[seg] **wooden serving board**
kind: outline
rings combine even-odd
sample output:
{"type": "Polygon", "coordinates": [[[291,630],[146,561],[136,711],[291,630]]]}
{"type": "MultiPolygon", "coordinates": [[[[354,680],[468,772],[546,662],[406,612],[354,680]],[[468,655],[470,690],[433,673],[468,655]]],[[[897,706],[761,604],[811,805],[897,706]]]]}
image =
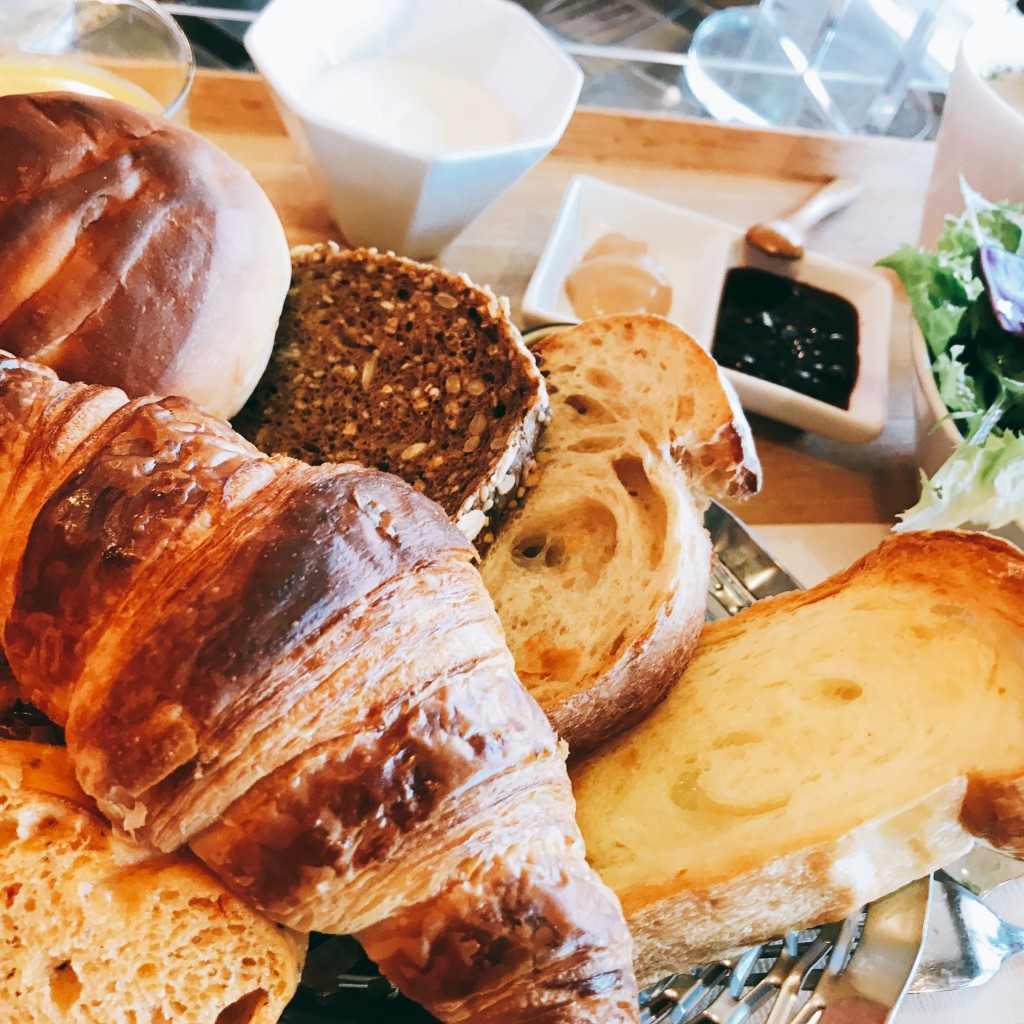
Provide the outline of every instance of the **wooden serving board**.
{"type": "MultiPolygon", "coordinates": [[[[579,108],[557,148],[464,232],[437,260],[510,298],[514,316],[552,225],[566,185],[573,174],[586,173],[743,226],[787,212],[833,176],[854,177],[864,185],[864,194],[847,210],[820,226],[810,244],[815,252],[865,267],[917,236],[933,145],[887,138],[847,137],[727,127],[709,122],[579,108]]],[[[896,278],[891,330],[890,391],[886,429],[874,442],[858,446],[836,442],[757,417],[751,418],[766,477],[761,495],[735,510],[752,524],[892,523],[896,514],[915,503],[918,491],[909,360],[910,313],[896,278]]],[[[186,113],[191,126],[212,139],[248,167],[273,200],[292,245],[341,238],[324,205],[316,179],[286,133],[267,88],[260,77],[230,72],[199,72],[186,113]]]]}

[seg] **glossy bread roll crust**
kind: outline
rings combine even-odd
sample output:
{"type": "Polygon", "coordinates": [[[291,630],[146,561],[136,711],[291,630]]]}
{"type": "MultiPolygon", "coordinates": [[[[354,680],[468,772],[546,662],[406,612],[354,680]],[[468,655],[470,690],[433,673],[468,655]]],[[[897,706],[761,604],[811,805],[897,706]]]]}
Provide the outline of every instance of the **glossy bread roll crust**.
{"type": "Polygon", "coordinates": [[[0,538],[4,647],[22,691],[64,726],[77,779],[112,820],[165,851],[187,844],[232,888],[281,922],[300,929],[357,933],[391,980],[445,1021],[623,1022],[637,1019],[630,941],[617,901],[586,864],[560,742],[517,678],[496,614],[472,562],[473,549],[437,506],[394,477],[351,465],[310,466],[287,458],[267,458],[184,399],[127,400],[122,393],[61,384],[48,369],[0,356],[0,507],[13,515],[14,529],[0,538]]]}
{"type": "Polygon", "coordinates": [[[151,393],[187,395],[217,415],[232,415],[252,392],[267,362],[290,277],[290,260],[282,226],[268,199],[245,168],[197,133],[114,100],[56,93],[0,96],[0,348],[51,366],[66,380],[117,386],[133,397],[151,393]]]}

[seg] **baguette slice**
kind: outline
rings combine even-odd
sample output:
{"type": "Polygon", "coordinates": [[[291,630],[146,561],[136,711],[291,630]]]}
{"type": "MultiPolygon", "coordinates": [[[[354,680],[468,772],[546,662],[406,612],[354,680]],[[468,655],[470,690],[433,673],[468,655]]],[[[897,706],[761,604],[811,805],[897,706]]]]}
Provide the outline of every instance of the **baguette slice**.
{"type": "Polygon", "coordinates": [[[462,275],[372,249],[342,250],[332,244],[298,247],[292,251],[292,280],[268,369],[233,425],[263,452],[286,454],[309,463],[351,462],[393,473],[439,503],[470,541],[491,525],[516,489],[548,412],[544,385],[533,358],[511,320],[507,303],[462,275]]]}
{"type": "Polygon", "coordinates": [[[760,469],[749,430],[732,389],[708,354],[682,329],[656,316],[626,315],[595,319],[546,338],[533,350],[546,380],[553,411],[522,506],[506,523],[483,559],[481,570],[504,627],[520,676],[573,752],[585,751],[640,718],[678,677],[702,629],[711,561],[710,542],[702,522],[709,495],[744,498],[760,487],[760,469]]]}
{"type": "Polygon", "coordinates": [[[796,928],[838,918],[965,853],[976,836],[1009,852],[1024,853],[1024,554],[1007,542],[982,534],[939,532],[895,535],[851,567],[810,590],[767,599],[730,620],[709,624],[687,669],[665,700],[644,722],[576,765],[573,776],[579,819],[592,864],[620,897],[637,945],[640,980],[796,928]]]}
{"type": "Polygon", "coordinates": [[[0,741],[0,935],[0,1020],[31,1024],[268,1024],[277,1021],[297,985],[305,940],[270,922],[224,888],[191,854],[159,855],[113,832],[75,782],[64,748],[26,742],[0,741]]]}

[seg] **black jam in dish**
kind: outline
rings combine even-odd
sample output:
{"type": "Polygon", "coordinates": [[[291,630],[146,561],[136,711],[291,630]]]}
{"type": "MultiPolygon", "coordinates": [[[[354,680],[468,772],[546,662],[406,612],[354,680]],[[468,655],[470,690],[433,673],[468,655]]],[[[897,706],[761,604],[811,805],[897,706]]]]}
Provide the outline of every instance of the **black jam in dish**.
{"type": "Polygon", "coordinates": [[[857,310],[847,299],[826,290],[754,267],[733,267],[726,275],[711,351],[719,365],[754,376],[841,408],[847,409],[859,367],[857,310]]]}

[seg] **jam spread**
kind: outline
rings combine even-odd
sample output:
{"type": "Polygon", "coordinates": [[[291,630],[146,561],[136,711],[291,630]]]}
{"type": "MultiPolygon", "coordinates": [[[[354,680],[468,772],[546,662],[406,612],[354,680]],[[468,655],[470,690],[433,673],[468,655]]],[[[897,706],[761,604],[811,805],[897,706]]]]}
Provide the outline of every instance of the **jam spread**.
{"type": "Polygon", "coordinates": [[[711,351],[719,365],[770,381],[840,408],[847,408],[859,368],[857,310],[847,299],[818,287],[755,267],[733,267],[726,275],[711,351]]]}

